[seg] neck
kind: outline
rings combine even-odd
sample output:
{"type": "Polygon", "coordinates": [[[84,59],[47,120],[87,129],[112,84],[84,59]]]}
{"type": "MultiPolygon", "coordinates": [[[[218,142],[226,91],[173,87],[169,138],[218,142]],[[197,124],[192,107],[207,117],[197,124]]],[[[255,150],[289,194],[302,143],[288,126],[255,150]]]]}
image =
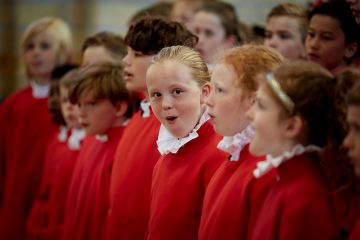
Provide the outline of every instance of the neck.
{"type": "Polygon", "coordinates": [[[32,79],[36,84],[41,85],[45,85],[49,84],[50,80],[50,76],[43,76],[41,77],[33,77],[32,79]]]}

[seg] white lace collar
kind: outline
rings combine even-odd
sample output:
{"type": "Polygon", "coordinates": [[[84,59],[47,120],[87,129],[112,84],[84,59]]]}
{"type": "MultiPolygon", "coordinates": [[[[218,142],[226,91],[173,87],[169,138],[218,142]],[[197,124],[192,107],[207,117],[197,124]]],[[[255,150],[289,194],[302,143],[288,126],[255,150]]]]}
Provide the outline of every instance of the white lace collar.
{"type": "Polygon", "coordinates": [[[162,124],[160,127],[160,129],[157,142],[158,150],[162,156],[163,155],[170,153],[177,153],[178,150],[187,143],[196,138],[199,136],[197,132],[204,123],[209,119],[209,115],[205,112],[200,119],[199,122],[191,132],[185,137],[181,138],[177,138],[172,135],[162,124]]]}
{"type": "Polygon", "coordinates": [[[144,100],[142,101],[141,101],[140,105],[142,112],[142,117],[145,118],[149,117],[151,112],[150,107],[150,102],[148,100],[144,100]]]}
{"type": "Polygon", "coordinates": [[[322,150],[320,147],[313,145],[309,145],[305,147],[300,144],[296,144],[291,151],[286,151],[282,154],[280,156],[274,157],[270,155],[266,155],[266,160],[257,163],[256,169],[252,172],[255,178],[259,178],[271,170],[271,169],[276,168],[281,165],[284,161],[288,160],[298,155],[300,155],[306,152],[319,152],[322,150]]]}
{"type": "Polygon", "coordinates": [[[36,81],[32,81],[31,80],[30,85],[32,89],[32,96],[35,98],[44,98],[48,97],[50,89],[50,85],[48,84],[44,85],[40,85],[35,82],[36,81]]]}
{"type": "Polygon", "coordinates": [[[99,141],[102,142],[107,142],[109,138],[107,134],[96,134],[95,138],[99,141]]]}
{"type": "Polygon", "coordinates": [[[81,142],[85,137],[85,131],[82,129],[72,129],[71,132],[71,136],[69,137],[68,144],[69,149],[74,150],[76,150],[80,149],[81,143],[81,142]]]}
{"type": "MultiPolygon", "coordinates": [[[[95,137],[98,141],[102,142],[106,142],[110,139],[109,138],[108,134],[104,133],[105,134],[96,134],[95,137]]],[[[128,125],[129,121],[129,119],[125,119],[122,123],[121,126],[125,126],[128,125]]]]}
{"type": "Polygon", "coordinates": [[[59,130],[59,134],[58,134],[57,138],[59,142],[66,142],[68,135],[67,137],[68,132],[68,128],[65,126],[60,126],[59,130]]]}
{"type": "Polygon", "coordinates": [[[219,150],[220,149],[226,152],[231,154],[230,161],[236,161],[240,158],[240,154],[245,145],[249,143],[253,137],[255,133],[255,129],[252,126],[248,125],[244,130],[239,133],[238,133],[233,136],[226,136],[221,140],[217,146],[219,150]]]}

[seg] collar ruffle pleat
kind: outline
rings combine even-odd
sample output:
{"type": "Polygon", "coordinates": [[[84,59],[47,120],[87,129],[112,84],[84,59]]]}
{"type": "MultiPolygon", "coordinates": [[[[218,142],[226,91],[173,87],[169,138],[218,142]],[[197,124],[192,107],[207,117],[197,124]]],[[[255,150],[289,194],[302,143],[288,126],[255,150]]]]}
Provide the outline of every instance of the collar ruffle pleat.
{"type": "Polygon", "coordinates": [[[36,81],[30,81],[30,85],[32,90],[32,96],[37,99],[45,98],[49,96],[50,86],[49,84],[45,85],[40,85],[35,82],[36,81]]]}
{"type": "Polygon", "coordinates": [[[151,112],[150,106],[150,102],[147,100],[143,100],[142,102],[141,100],[140,107],[142,111],[142,115],[140,115],[144,118],[146,118],[150,116],[151,112]]]}
{"type": "Polygon", "coordinates": [[[240,154],[245,145],[246,145],[250,142],[253,137],[255,133],[255,131],[253,127],[249,125],[242,131],[243,132],[238,133],[233,136],[225,136],[219,143],[217,147],[221,150],[231,154],[230,161],[236,161],[240,158],[240,154]]]}
{"type": "Polygon", "coordinates": [[[258,162],[256,168],[253,172],[253,174],[255,178],[259,178],[264,175],[272,169],[275,168],[279,167],[282,163],[294,157],[302,154],[308,152],[319,152],[323,150],[320,147],[313,145],[304,146],[300,144],[296,144],[290,151],[286,151],[282,154],[280,156],[274,157],[270,155],[266,155],[266,159],[263,161],[258,162]]]}
{"type": "Polygon", "coordinates": [[[81,143],[83,139],[84,139],[86,135],[84,130],[82,129],[72,129],[71,134],[70,138],[69,136],[68,145],[69,149],[73,150],[77,150],[80,149],[81,143]]]}
{"type": "Polygon", "coordinates": [[[199,136],[197,132],[204,123],[209,120],[209,115],[206,113],[204,113],[195,127],[188,135],[182,138],[177,138],[172,135],[162,124],[160,127],[160,129],[157,142],[158,150],[162,156],[163,155],[170,153],[177,153],[179,149],[187,143],[196,138],[199,136]]]}

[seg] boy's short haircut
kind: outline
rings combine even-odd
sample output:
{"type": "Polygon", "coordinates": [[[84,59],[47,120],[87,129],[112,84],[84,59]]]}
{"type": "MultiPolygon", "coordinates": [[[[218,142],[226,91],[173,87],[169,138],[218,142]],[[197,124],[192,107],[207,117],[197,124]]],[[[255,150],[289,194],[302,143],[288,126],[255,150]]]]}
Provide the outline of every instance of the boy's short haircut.
{"type": "Polygon", "coordinates": [[[121,36],[111,32],[107,31],[103,31],[96,33],[86,38],[82,46],[82,53],[84,53],[87,48],[97,46],[102,46],[112,54],[119,57],[123,58],[126,54],[127,53],[126,49],[126,45],[123,38],[121,36]]]}
{"type": "Polygon", "coordinates": [[[297,20],[299,24],[299,30],[301,33],[301,38],[304,43],[307,33],[309,23],[308,16],[308,10],[300,5],[291,3],[283,3],[278,5],[271,9],[270,13],[267,16],[267,21],[272,17],[279,17],[283,16],[297,19],[297,20]]]}
{"type": "Polygon", "coordinates": [[[171,46],[180,45],[189,47],[194,48],[198,40],[196,36],[188,30],[180,23],[172,21],[159,17],[145,17],[139,19],[132,24],[129,29],[125,37],[125,43],[135,51],[140,52],[145,55],[153,55],[158,53],[162,48],[171,46]]]}
{"type": "Polygon", "coordinates": [[[118,65],[108,64],[102,64],[100,65],[92,65],[84,67],[80,69],[73,75],[74,79],[72,79],[74,85],[70,89],[69,94],[70,100],[73,104],[77,103],[84,93],[91,92],[94,99],[107,99],[114,105],[119,102],[125,102],[129,105],[125,116],[129,118],[132,116],[134,108],[134,102],[133,98],[127,89],[125,83],[123,79],[123,67],[118,65]]]}

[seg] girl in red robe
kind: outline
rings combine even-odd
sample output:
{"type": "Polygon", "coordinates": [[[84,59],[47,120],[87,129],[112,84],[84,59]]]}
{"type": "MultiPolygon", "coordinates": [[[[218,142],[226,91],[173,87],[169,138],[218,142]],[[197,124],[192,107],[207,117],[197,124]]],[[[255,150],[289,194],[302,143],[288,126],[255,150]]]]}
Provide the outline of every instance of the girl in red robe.
{"type": "Polygon", "coordinates": [[[230,159],[223,162],[210,181],[205,194],[199,233],[199,239],[205,240],[230,239],[246,239],[248,227],[260,207],[272,178],[272,175],[257,182],[251,173],[258,161],[263,160],[263,157],[255,157],[248,152],[248,145],[254,132],[245,116],[245,112],[250,108],[255,100],[255,92],[257,88],[256,77],[258,73],[265,73],[282,63],[282,58],[278,53],[263,46],[249,44],[231,50],[222,57],[214,68],[211,77],[212,90],[206,102],[211,122],[218,133],[224,136],[223,140],[218,144],[219,148],[231,154],[230,159]]]}
{"type": "Polygon", "coordinates": [[[256,156],[266,155],[266,159],[258,163],[253,173],[259,180],[269,174],[275,174],[275,179],[265,197],[254,227],[249,229],[248,239],[340,239],[340,228],[337,221],[332,199],[330,185],[320,160],[324,162],[330,159],[321,159],[319,153],[328,151],[339,147],[334,144],[337,131],[340,123],[337,117],[338,113],[333,98],[335,94],[336,81],[329,72],[318,65],[308,62],[294,62],[281,66],[272,73],[259,77],[260,83],[255,104],[247,113],[255,130],[255,134],[250,143],[249,151],[256,156]]]}
{"type": "Polygon", "coordinates": [[[23,55],[24,65],[30,85],[8,97],[1,107],[1,122],[0,131],[1,147],[0,160],[2,168],[1,187],[3,191],[0,206],[0,239],[23,239],[25,235],[26,221],[39,189],[47,146],[50,139],[54,134],[57,128],[50,118],[47,105],[47,98],[49,90],[49,83],[53,69],[70,61],[72,53],[72,37],[68,26],[61,20],[57,18],[42,18],[31,23],[23,34],[21,42],[21,51],[23,55]]]}
{"type": "Polygon", "coordinates": [[[80,122],[87,136],[81,148],[71,181],[67,199],[65,211],[63,239],[101,239],[104,230],[104,226],[109,206],[109,190],[110,178],[115,150],[133,110],[131,97],[126,88],[123,79],[123,72],[121,66],[107,65],[94,65],[83,68],[78,71],[77,82],[70,94],[71,103],[77,103],[79,110],[79,116],[80,122]]]}
{"type": "Polygon", "coordinates": [[[210,118],[205,111],[205,99],[210,92],[209,75],[206,64],[197,52],[183,46],[175,46],[162,49],[154,58],[147,72],[146,81],[150,102],[155,115],[161,123],[157,144],[161,156],[154,168],[152,182],[150,205],[150,215],[147,239],[184,239],[193,240],[197,239],[204,193],[213,174],[217,168],[226,158],[226,154],[216,148],[219,138],[208,120],[210,118]]]}

